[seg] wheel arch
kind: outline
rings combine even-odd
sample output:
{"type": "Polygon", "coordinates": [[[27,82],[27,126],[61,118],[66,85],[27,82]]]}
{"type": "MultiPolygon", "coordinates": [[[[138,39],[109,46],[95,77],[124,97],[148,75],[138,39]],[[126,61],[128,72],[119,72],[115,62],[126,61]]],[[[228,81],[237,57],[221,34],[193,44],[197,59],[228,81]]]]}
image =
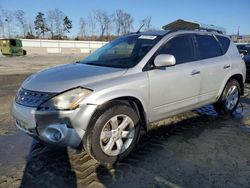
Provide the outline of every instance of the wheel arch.
{"type": "Polygon", "coordinates": [[[227,84],[230,80],[234,79],[238,81],[240,85],[241,93],[241,95],[244,95],[244,87],[243,76],[240,74],[235,74],[233,75],[228,79],[227,84]]]}
{"type": "Polygon", "coordinates": [[[129,105],[136,112],[138,116],[143,129],[146,131],[147,131],[147,117],[145,109],[142,103],[138,98],[130,96],[123,96],[121,97],[113,98],[113,99],[103,102],[105,103],[100,104],[98,108],[97,107],[95,114],[94,112],[93,117],[94,119],[96,115],[97,116],[105,110],[111,106],[117,104],[121,103],[129,105]]]}
{"type": "Polygon", "coordinates": [[[144,108],[142,103],[138,98],[129,96],[124,96],[126,97],[121,97],[114,99],[110,100],[113,101],[121,101],[125,103],[127,103],[134,109],[138,116],[140,120],[140,122],[145,131],[147,131],[147,116],[144,108]]]}
{"type": "Polygon", "coordinates": [[[226,86],[230,80],[234,79],[238,81],[240,85],[241,92],[239,93],[242,95],[244,95],[244,88],[243,75],[239,73],[236,73],[232,75],[227,78],[225,78],[225,79],[221,85],[220,89],[217,94],[216,101],[219,100],[219,99],[221,96],[226,86]]]}

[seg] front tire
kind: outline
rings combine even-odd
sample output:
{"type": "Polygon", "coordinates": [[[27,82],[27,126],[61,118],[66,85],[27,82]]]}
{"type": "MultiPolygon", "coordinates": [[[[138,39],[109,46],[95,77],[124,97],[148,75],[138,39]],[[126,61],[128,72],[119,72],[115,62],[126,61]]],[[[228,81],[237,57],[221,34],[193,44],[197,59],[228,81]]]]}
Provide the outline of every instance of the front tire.
{"type": "Polygon", "coordinates": [[[218,101],[214,104],[214,107],[218,114],[222,115],[226,115],[231,114],[235,111],[239,102],[241,90],[238,80],[233,79],[229,81],[225,87],[221,96],[218,101]]]}
{"type": "Polygon", "coordinates": [[[137,113],[127,104],[119,102],[116,102],[100,111],[95,115],[94,119],[91,123],[90,127],[86,134],[84,138],[84,147],[88,154],[93,158],[103,164],[112,164],[125,158],[133,149],[137,142],[140,128],[139,121],[140,123],[137,113]]]}

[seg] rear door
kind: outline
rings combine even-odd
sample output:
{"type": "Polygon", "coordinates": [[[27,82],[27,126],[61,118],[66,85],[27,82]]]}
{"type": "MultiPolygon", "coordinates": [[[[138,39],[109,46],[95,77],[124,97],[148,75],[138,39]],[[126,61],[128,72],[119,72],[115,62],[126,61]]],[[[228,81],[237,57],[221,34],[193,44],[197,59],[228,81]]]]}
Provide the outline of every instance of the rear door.
{"type": "Polygon", "coordinates": [[[222,83],[225,81],[223,80],[229,76],[226,76],[231,74],[231,65],[229,60],[227,56],[226,56],[222,46],[212,34],[211,35],[207,34],[196,34],[195,36],[197,47],[197,51],[199,59],[201,72],[201,83],[199,101],[200,103],[204,104],[216,101],[216,97],[218,97],[217,95],[222,83]]]}

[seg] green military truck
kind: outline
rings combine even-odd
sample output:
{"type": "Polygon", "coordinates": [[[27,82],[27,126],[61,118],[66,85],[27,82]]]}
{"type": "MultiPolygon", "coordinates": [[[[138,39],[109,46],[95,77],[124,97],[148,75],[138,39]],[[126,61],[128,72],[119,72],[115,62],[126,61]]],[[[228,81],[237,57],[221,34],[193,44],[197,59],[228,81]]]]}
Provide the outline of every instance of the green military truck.
{"type": "Polygon", "coordinates": [[[21,56],[26,55],[26,51],[22,49],[22,41],[19,39],[0,39],[0,53],[1,51],[2,55],[13,56],[21,56]]]}

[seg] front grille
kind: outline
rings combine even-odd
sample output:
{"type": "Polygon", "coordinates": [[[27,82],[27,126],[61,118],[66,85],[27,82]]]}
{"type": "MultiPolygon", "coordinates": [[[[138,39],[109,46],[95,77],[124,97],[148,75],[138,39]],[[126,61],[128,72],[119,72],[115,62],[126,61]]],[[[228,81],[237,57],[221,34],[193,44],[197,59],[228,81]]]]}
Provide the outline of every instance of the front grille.
{"type": "Polygon", "coordinates": [[[43,92],[31,91],[23,89],[20,89],[17,94],[15,99],[16,101],[16,103],[26,106],[33,107],[37,107],[45,101],[52,97],[56,95],[55,93],[47,93],[43,92]]]}

